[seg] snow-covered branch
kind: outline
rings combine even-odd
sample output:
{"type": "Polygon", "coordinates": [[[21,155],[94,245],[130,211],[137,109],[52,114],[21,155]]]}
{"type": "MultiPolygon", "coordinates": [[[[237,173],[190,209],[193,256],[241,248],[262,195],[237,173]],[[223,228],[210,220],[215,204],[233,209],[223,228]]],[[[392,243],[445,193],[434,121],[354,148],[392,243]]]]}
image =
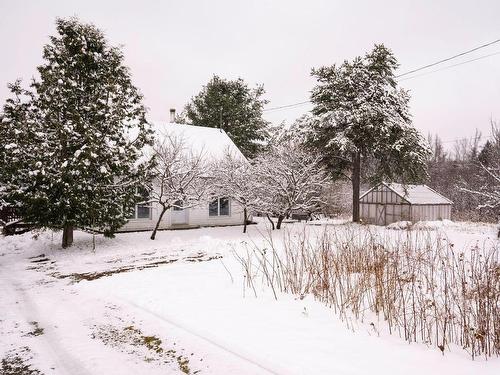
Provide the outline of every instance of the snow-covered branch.
{"type": "Polygon", "coordinates": [[[188,148],[183,138],[170,134],[166,134],[161,140],[157,140],[153,147],[153,152],[156,163],[153,169],[153,175],[152,188],[150,194],[151,202],[155,202],[160,205],[161,211],[155,228],[150,239],[155,239],[156,232],[165,212],[171,208],[184,209],[192,207],[198,204],[206,197],[208,188],[207,177],[205,171],[207,167],[204,158],[203,152],[198,153],[194,153],[192,149],[188,148]]]}
{"type": "Polygon", "coordinates": [[[211,185],[212,190],[212,194],[218,197],[226,197],[236,202],[243,208],[244,214],[244,227],[243,231],[246,232],[246,226],[249,214],[259,208],[259,198],[256,179],[254,177],[254,168],[247,160],[239,156],[226,152],[224,156],[214,167],[214,174],[211,185]]]}
{"type": "Polygon", "coordinates": [[[255,179],[258,183],[258,189],[260,208],[264,213],[278,216],[278,230],[283,219],[287,217],[294,211],[301,211],[310,213],[318,209],[322,203],[321,192],[331,182],[323,167],[319,165],[320,157],[307,152],[303,147],[292,140],[275,143],[269,151],[256,158],[254,164],[255,179]]]}
{"type": "Polygon", "coordinates": [[[487,183],[483,184],[483,186],[478,189],[472,189],[468,187],[461,187],[462,191],[480,196],[483,200],[483,203],[477,207],[480,208],[489,208],[493,209],[500,208],[500,175],[497,169],[495,168],[486,167],[483,163],[479,163],[482,172],[488,177],[489,177],[487,183]]]}

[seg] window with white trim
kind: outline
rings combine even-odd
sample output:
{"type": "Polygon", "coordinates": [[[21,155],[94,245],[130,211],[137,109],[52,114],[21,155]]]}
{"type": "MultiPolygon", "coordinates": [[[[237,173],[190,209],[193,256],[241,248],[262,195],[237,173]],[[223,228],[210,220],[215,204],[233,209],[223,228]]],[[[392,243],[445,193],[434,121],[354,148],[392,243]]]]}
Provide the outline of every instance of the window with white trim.
{"type": "Polygon", "coordinates": [[[209,216],[213,217],[218,216],[229,216],[230,214],[230,205],[229,198],[227,198],[221,197],[223,198],[218,198],[209,203],[209,216]]]}
{"type": "Polygon", "coordinates": [[[137,193],[142,197],[143,201],[136,204],[134,208],[134,212],[130,215],[129,219],[152,219],[152,210],[149,193],[146,189],[137,189],[137,193]]]}

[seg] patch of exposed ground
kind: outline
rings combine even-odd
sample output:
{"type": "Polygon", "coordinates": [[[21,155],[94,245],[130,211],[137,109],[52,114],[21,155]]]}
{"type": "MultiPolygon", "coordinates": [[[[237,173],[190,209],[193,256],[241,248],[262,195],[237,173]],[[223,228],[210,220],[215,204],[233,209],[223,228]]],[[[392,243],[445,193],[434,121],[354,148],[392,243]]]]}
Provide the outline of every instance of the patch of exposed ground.
{"type": "Polygon", "coordinates": [[[51,260],[44,254],[39,254],[41,255],[30,257],[28,258],[31,265],[27,267],[27,270],[46,271],[51,270],[55,268],[55,261],[51,260]]]}
{"type": "MultiPolygon", "coordinates": [[[[153,362],[159,364],[175,364],[184,374],[197,374],[201,370],[192,371],[189,358],[183,354],[179,354],[176,349],[171,348],[167,348],[160,338],[154,335],[146,335],[138,328],[133,325],[119,327],[109,324],[103,324],[92,326],[93,333],[91,335],[92,339],[97,339],[101,341],[106,345],[110,346],[130,355],[133,355],[147,362],[153,362]]],[[[173,346],[177,345],[173,342],[173,346]]]]}
{"type": "Polygon", "coordinates": [[[40,327],[38,322],[34,321],[33,321],[29,324],[33,327],[32,331],[29,332],[24,335],[27,336],[39,336],[43,334],[44,333],[44,329],[40,327]]]}
{"type": "Polygon", "coordinates": [[[61,279],[70,278],[74,284],[84,280],[89,281],[100,279],[100,278],[110,276],[121,273],[158,267],[159,266],[173,263],[178,261],[193,262],[202,262],[222,258],[219,254],[210,256],[205,253],[199,253],[195,255],[177,258],[165,257],[159,257],[149,258],[147,262],[143,263],[135,264],[112,268],[105,270],[93,272],[62,274],[58,272],[51,273],[51,276],[61,279]]]}
{"type": "Polygon", "coordinates": [[[29,363],[32,358],[31,352],[29,348],[25,346],[26,347],[21,347],[15,350],[10,350],[1,361],[0,368],[0,374],[5,375],[43,375],[40,371],[32,367],[33,366],[29,363]]]}

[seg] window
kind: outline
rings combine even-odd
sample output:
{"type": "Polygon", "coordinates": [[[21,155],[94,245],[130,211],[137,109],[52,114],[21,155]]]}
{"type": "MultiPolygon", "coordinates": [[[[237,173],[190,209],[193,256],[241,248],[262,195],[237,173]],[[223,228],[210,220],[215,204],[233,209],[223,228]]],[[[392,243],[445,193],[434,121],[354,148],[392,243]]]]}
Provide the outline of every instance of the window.
{"type": "Polygon", "coordinates": [[[142,200],[142,202],[138,204],[135,205],[134,211],[130,217],[128,218],[131,219],[151,219],[151,214],[152,212],[151,203],[147,201],[149,201],[149,192],[145,189],[137,189],[137,194],[141,196],[142,200]]]}
{"type": "Polygon", "coordinates": [[[178,200],[176,201],[175,201],[173,209],[175,211],[181,211],[184,209],[180,207],[183,207],[183,202],[182,200],[178,200]]]}
{"type": "Polygon", "coordinates": [[[229,216],[230,214],[230,206],[229,199],[227,198],[219,198],[209,203],[209,216],[229,216]]]}
{"type": "Polygon", "coordinates": [[[151,215],[151,207],[148,205],[142,205],[142,204],[136,206],[137,216],[138,219],[149,219],[151,215]]]}
{"type": "Polygon", "coordinates": [[[219,216],[228,216],[229,214],[229,199],[227,198],[219,198],[219,216]]]}
{"type": "Polygon", "coordinates": [[[209,203],[209,216],[218,216],[218,213],[219,199],[217,199],[209,203]]]}

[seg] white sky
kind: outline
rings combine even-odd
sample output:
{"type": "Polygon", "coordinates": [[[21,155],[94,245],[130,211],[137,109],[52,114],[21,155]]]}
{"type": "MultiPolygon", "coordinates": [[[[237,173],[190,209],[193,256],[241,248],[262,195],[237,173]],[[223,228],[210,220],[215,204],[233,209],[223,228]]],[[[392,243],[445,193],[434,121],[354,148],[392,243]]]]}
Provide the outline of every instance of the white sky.
{"type": "MultiPolygon", "coordinates": [[[[131,1],[127,0],[47,1],[0,0],[0,104],[8,95],[6,84],[21,76],[27,82],[41,62],[42,47],[55,32],[54,21],[57,16],[78,15],[83,21],[92,22],[102,29],[113,44],[123,44],[127,65],[131,68],[134,83],[143,91],[151,120],[167,120],[169,108],[174,107],[179,111],[190,98],[198,92],[214,73],[227,78],[243,77],[250,85],[263,82],[270,108],[308,100],[314,81],[310,75],[311,68],[340,62],[370,50],[374,43],[383,43],[393,50],[401,65],[400,72],[404,72],[500,38],[500,1],[413,1],[405,0],[383,1],[238,1],[131,1]]],[[[472,136],[476,127],[486,135],[489,131],[489,118],[500,119],[500,54],[482,60],[401,82],[402,86],[412,91],[411,105],[415,126],[425,134],[429,132],[438,133],[445,142],[472,136]]],[[[311,107],[307,106],[267,113],[266,118],[273,122],[292,121],[311,107]]],[[[449,65],[500,51],[499,43],[441,66],[449,65]]]]}

